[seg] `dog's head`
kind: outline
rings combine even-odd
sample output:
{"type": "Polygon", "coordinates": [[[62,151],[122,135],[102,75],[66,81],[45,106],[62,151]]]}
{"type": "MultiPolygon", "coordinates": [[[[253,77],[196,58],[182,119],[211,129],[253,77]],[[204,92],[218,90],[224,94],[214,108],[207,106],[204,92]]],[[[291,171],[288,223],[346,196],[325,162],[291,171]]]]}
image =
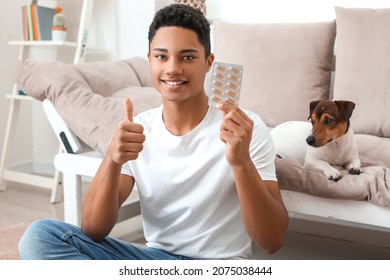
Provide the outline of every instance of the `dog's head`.
{"type": "Polygon", "coordinates": [[[307,137],[306,142],[311,146],[316,147],[320,147],[345,134],[349,127],[349,121],[356,104],[350,101],[342,101],[344,100],[336,101],[318,100],[310,102],[310,113],[309,118],[312,124],[312,129],[311,134],[307,137]]]}

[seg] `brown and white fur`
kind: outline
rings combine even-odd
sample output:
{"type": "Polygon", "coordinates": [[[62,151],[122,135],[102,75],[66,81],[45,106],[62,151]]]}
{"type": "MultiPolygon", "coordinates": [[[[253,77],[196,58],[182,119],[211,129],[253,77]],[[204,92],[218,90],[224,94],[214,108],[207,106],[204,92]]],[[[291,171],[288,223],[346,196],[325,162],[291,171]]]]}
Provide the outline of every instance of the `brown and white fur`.
{"type": "Polygon", "coordinates": [[[341,172],[333,166],[340,166],[346,168],[350,174],[361,174],[361,163],[358,156],[358,149],[354,137],[354,133],[350,125],[350,118],[355,107],[354,103],[350,101],[331,101],[319,100],[310,102],[310,114],[309,119],[311,119],[312,127],[311,134],[305,139],[309,146],[306,152],[305,161],[305,167],[310,167],[323,170],[328,179],[336,181],[342,177],[341,172]]]}

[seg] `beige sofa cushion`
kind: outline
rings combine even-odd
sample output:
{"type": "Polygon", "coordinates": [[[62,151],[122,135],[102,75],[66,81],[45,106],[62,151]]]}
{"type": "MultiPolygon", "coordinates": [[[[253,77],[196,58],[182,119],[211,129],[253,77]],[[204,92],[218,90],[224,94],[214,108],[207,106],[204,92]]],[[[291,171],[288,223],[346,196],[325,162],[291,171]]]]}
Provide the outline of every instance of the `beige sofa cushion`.
{"type": "Polygon", "coordinates": [[[243,64],[244,70],[240,102],[240,106],[258,113],[268,126],[272,127],[285,121],[294,120],[306,120],[308,116],[308,108],[310,101],[318,99],[328,99],[329,95],[335,33],[335,22],[280,24],[243,24],[220,22],[214,22],[214,49],[216,61],[239,64],[243,64]]]}
{"type": "Polygon", "coordinates": [[[20,63],[16,69],[15,81],[19,88],[29,95],[38,100],[49,99],[65,122],[83,142],[99,152],[104,153],[107,145],[123,115],[123,99],[128,96],[132,100],[135,114],[161,105],[161,95],[152,87],[147,60],[142,58],[134,58],[126,60],[107,62],[95,62],[80,64],[67,64],[56,61],[38,60],[30,59],[20,63]]]}
{"type": "Polygon", "coordinates": [[[366,201],[382,206],[390,207],[390,169],[383,166],[371,166],[363,167],[363,172],[359,175],[351,175],[344,169],[340,169],[343,176],[338,182],[328,180],[322,171],[317,169],[305,168],[296,160],[291,158],[285,159],[276,158],[275,162],[277,179],[281,188],[294,191],[301,192],[316,196],[328,198],[347,199],[366,201]]]}
{"type": "Polygon", "coordinates": [[[336,7],[337,36],[336,51],[336,70],[335,75],[334,98],[339,99],[351,100],[357,104],[352,118],[352,124],[353,128],[356,133],[365,133],[378,136],[390,137],[390,33],[390,9],[368,9],[346,8],[336,7]]]}

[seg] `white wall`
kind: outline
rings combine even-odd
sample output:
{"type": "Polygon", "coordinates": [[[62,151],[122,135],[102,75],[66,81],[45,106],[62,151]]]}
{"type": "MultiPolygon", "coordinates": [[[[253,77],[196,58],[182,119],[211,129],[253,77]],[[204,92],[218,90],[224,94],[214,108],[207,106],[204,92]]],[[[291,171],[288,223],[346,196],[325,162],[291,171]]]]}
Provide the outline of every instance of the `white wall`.
{"type": "Polygon", "coordinates": [[[145,1],[133,0],[118,0],[118,41],[117,58],[122,59],[137,56],[141,56],[146,58],[148,50],[148,42],[147,38],[149,26],[156,11],[161,8],[174,2],[171,0],[149,0],[145,1]]]}
{"type": "MultiPolygon", "coordinates": [[[[96,53],[92,56],[88,56],[88,60],[99,59],[120,59],[135,56],[146,56],[148,48],[147,43],[147,33],[150,22],[156,10],[167,4],[173,3],[173,0],[95,0],[95,4],[90,31],[90,44],[106,51],[96,53]]],[[[371,0],[242,0],[206,0],[208,18],[236,22],[252,23],[257,22],[287,22],[320,21],[334,19],[334,6],[353,7],[368,7],[373,8],[390,7],[390,1],[371,0]]],[[[21,39],[21,30],[20,7],[25,4],[28,0],[3,0],[4,9],[0,9],[0,50],[1,56],[0,71],[1,75],[0,86],[0,154],[2,150],[6,123],[10,101],[4,95],[11,93],[12,87],[13,75],[18,54],[18,48],[14,46],[9,46],[8,41],[21,39]]],[[[19,158],[29,154],[32,147],[39,152],[35,153],[44,159],[49,157],[40,151],[43,149],[52,151],[56,149],[55,139],[48,150],[46,142],[50,139],[44,119],[38,116],[40,122],[34,121],[34,130],[42,131],[35,134],[35,140],[30,143],[26,137],[31,130],[31,111],[28,105],[23,104],[27,117],[26,125],[21,124],[16,145],[18,148],[16,152],[19,158]]],[[[68,4],[64,4],[64,13],[69,14],[69,36],[73,38],[77,25],[75,18],[80,11],[67,10],[68,4]]],[[[81,3],[81,0],[68,0],[61,3],[75,1],[81,3]]],[[[43,2],[56,2],[51,0],[39,0],[43,2]]],[[[39,103],[34,107],[40,107],[39,103]]]]}
{"type": "MultiPolygon", "coordinates": [[[[0,156],[1,156],[3,144],[5,130],[8,114],[10,101],[4,97],[6,94],[10,94],[12,92],[13,76],[15,69],[15,62],[18,56],[18,48],[8,45],[8,41],[13,40],[19,40],[21,37],[21,23],[18,19],[20,12],[20,7],[26,2],[22,0],[7,0],[7,5],[2,3],[4,7],[0,10],[0,54],[1,59],[0,64],[0,72],[1,76],[0,81],[0,156]]],[[[26,145],[21,141],[19,149],[24,153],[28,150],[23,148],[26,145]]]]}

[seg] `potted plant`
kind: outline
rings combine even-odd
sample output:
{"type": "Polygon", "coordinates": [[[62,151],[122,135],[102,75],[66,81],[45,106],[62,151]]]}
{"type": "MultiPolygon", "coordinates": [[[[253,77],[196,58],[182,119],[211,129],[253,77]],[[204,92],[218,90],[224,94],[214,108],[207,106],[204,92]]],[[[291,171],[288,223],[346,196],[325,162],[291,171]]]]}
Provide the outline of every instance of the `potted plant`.
{"type": "Polygon", "coordinates": [[[59,7],[56,7],[55,10],[55,14],[53,18],[52,35],[52,40],[59,41],[65,41],[66,36],[67,32],[66,24],[66,20],[65,16],[62,12],[63,9],[59,7]]]}

